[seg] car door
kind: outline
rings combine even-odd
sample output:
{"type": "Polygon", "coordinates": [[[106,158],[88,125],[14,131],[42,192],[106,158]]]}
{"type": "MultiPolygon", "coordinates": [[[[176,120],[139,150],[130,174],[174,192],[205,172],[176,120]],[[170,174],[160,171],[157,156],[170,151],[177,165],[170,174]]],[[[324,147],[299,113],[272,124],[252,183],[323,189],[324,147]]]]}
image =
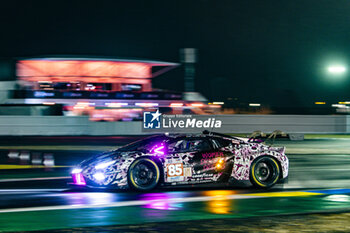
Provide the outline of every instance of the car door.
{"type": "Polygon", "coordinates": [[[218,169],[218,165],[220,160],[224,157],[224,153],[215,148],[210,140],[206,137],[207,138],[197,138],[193,140],[200,140],[200,144],[197,146],[193,156],[190,162],[192,164],[193,168],[195,174],[194,177],[197,183],[216,182],[221,174],[221,169],[218,169]]]}
{"type": "Polygon", "coordinates": [[[179,184],[177,183],[187,184],[189,180],[193,173],[192,164],[191,166],[190,161],[194,155],[194,153],[189,150],[186,137],[176,138],[171,140],[167,142],[167,152],[164,164],[164,183],[179,184]]]}
{"type": "Polygon", "coordinates": [[[209,137],[209,139],[212,143],[212,144],[216,151],[220,152],[220,156],[224,159],[220,165],[220,172],[222,173],[217,181],[223,182],[228,181],[231,175],[234,163],[236,146],[239,146],[239,141],[224,139],[220,137],[209,137]]]}
{"type": "Polygon", "coordinates": [[[168,155],[165,164],[166,171],[165,174],[166,182],[172,183],[172,182],[193,184],[194,183],[202,183],[216,181],[218,173],[215,168],[215,162],[221,158],[222,152],[216,152],[211,143],[207,138],[201,137],[184,137],[173,141],[168,144],[168,155]]]}

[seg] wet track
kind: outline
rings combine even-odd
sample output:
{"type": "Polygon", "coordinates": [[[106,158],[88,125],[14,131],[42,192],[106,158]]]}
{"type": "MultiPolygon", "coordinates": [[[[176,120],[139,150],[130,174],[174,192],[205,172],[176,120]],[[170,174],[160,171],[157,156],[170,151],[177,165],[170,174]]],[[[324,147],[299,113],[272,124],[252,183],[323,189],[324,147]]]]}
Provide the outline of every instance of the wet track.
{"type": "MultiPolygon", "coordinates": [[[[279,185],[270,190],[255,190],[248,187],[196,187],[161,189],[155,190],[151,193],[139,193],[128,191],[115,191],[111,192],[99,191],[82,191],[67,189],[66,185],[67,179],[62,178],[46,180],[25,180],[0,182],[0,231],[38,230],[80,227],[134,224],[153,222],[234,218],[240,218],[273,215],[318,212],[341,211],[350,210],[350,153],[339,154],[349,149],[350,140],[316,140],[299,143],[295,142],[279,142],[296,149],[306,148],[307,153],[302,153],[288,154],[290,161],[289,184],[279,185]],[[316,152],[321,149],[320,153],[313,154],[310,148],[314,148],[316,152]],[[325,149],[333,149],[330,153],[325,149]]],[[[65,151],[58,151],[66,160],[73,153],[65,151]]],[[[67,174],[70,168],[59,168],[60,174],[67,174]]],[[[75,152],[75,158],[80,157],[80,152],[75,152]]]]}

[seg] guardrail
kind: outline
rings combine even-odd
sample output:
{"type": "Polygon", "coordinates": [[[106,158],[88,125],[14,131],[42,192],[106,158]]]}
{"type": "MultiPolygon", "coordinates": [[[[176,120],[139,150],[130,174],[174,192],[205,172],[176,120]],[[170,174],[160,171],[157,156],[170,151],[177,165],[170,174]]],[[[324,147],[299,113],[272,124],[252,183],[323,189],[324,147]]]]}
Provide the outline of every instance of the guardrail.
{"type": "MultiPolygon", "coordinates": [[[[17,136],[33,135],[42,136],[90,135],[93,136],[124,135],[132,135],[147,134],[161,132],[166,132],[166,130],[158,131],[146,131],[142,130],[142,122],[90,122],[87,116],[78,116],[74,117],[68,116],[0,116],[0,135],[17,136]]],[[[306,134],[304,133],[325,134],[345,134],[350,133],[350,116],[343,115],[335,116],[313,115],[200,115],[199,118],[207,119],[208,117],[223,121],[222,127],[214,130],[221,133],[251,133],[254,131],[261,131],[266,133],[270,133],[277,129],[289,134],[294,133],[306,134]]],[[[203,129],[183,129],[171,132],[197,133],[203,129]]],[[[209,127],[205,129],[211,130],[209,127]]]]}

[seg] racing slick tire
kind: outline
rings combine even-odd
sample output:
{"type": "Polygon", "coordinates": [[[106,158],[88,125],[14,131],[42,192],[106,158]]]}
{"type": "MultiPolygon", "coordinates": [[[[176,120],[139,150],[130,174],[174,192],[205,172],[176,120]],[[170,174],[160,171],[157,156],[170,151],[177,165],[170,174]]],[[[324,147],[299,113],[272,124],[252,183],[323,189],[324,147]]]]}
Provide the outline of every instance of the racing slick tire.
{"type": "Polygon", "coordinates": [[[154,188],[158,185],[160,178],[160,170],[158,166],[155,161],[154,161],[149,158],[142,158],[135,160],[130,166],[128,172],[128,183],[130,188],[133,189],[140,191],[146,191],[150,190],[154,188]]]}
{"type": "Polygon", "coordinates": [[[271,187],[277,183],[279,179],[281,170],[279,165],[275,159],[271,157],[267,156],[262,156],[253,161],[253,162],[250,168],[250,180],[253,185],[258,188],[261,188],[266,189],[271,187]]]}

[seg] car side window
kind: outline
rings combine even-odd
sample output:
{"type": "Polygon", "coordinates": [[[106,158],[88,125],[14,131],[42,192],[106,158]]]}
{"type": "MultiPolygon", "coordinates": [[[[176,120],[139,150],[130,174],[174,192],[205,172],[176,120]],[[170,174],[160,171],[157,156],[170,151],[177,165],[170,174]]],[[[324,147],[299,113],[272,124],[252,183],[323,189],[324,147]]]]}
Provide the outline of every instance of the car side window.
{"type": "Polygon", "coordinates": [[[218,138],[212,138],[213,142],[213,144],[217,146],[219,148],[226,147],[232,144],[232,141],[220,138],[216,137],[218,138]]]}
{"type": "Polygon", "coordinates": [[[200,139],[181,139],[172,142],[168,144],[168,151],[171,153],[190,152],[197,152],[204,151],[212,149],[211,148],[209,144],[206,140],[200,139]]]}

